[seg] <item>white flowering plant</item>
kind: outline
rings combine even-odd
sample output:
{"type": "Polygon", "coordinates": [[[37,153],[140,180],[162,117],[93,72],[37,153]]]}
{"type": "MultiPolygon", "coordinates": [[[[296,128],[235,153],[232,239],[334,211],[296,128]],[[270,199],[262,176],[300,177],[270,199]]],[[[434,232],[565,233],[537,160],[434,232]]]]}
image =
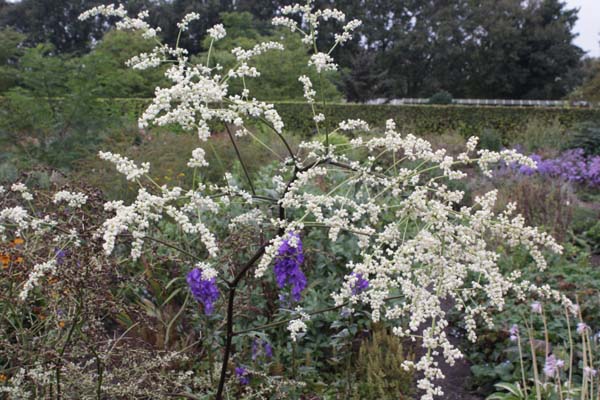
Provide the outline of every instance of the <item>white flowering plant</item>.
{"type": "MultiPolygon", "coordinates": [[[[471,205],[463,202],[464,192],[451,189],[447,182],[467,179],[466,169],[478,168],[486,176],[498,162],[522,164],[535,169],[535,162],[513,150],[494,152],[477,148],[477,138],[469,139],[463,152],[456,156],[434,149],[427,140],[400,131],[392,120],[382,122],[383,130],[376,130],[363,121],[354,119],[339,122],[336,129],[324,129],[328,109],[319,92],[322,84],[304,76],[297,77],[313,115],[315,132],[325,140],[308,140],[292,147],[283,121],[273,104],[254,98],[246,86],[246,80],[261,78],[252,61],[265,52],[286,51],[279,42],[263,42],[249,49],[233,48],[236,64],[227,70],[211,60],[211,51],[227,33],[221,24],[209,29],[210,45],[206,60],[193,62],[185,49],[160,42],[159,29],[148,26],[145,12],[130,18],[122,7],[99,6],[81,15],[83,21],[101,16],[118,18],[117,29],[138,30],[158,43],[153,51],[130,59],[131,68],[146,69],[168,64],[165,75],[172,85],[155,89],[155,97],[139,119],[140,128],[175,125],[198,135],[198,148],[189,150],[189,167],[196,178],[209,167],[203,147],[216,127],[223,127],[238,158],[242,179],[226,174],[220,183],[207,184],[195,178],[191,187],[159,185],[150,177],[151,164],[138,164],[118,154],[100,152],[100,157],[113,165],[129,181],[139,186],[134,202],[110,201],[103,205],[108,215],[93,233],[102,240],[102,257],[110,257],[126,246],[131,261],[143,260],[148,250],[177,254],[179,262],[190,267],[185,277],[191,294],[207,316],[206,328],[214,327],[221,348],[216,356],[219,370],[209,393],[219,400],[224,398],[227,385],[235,376],[240,384],[249,385],[251,373],[243,366],[231,368],[241,335],[260,332],[285,324],[292,343],[301,342],[310,332],[311,319],[322,312],[365,308],[373,322],[385,321],[397,337],[415,341],[423,350],[417,361],[406,360],[401,367],[416,372],[422,400],[444,395],[438,381],[444,378],[438,358],[451,365],[464,355],[447,337],[449,304],[462,315],[469,340],[476,340],[478,326],[493,326],[493,313],[502,311],[509,296],[522,300],[532,296],[572,307],[570,300],[548,286],[539,287],[521,277],[518,271],[504,276],[499,267],[498,242],[506,248],[527,250],[540,270],[546,269],[545,252],[561,253],[561,246],[545,232],[526,225],[512,204],[497,213],[495,190],[478,196],[471,205]],[[355,245],[347,262],[335,266],[337,290],[318,295],[331,301],[327,308],[302,309],[302,295],[312,290],[310,257],[306,256],[313,246],[334,248],[343,239],[355,245]],[[293,309],[287,317],[263,325],[247,323],[242,328],[237,307],[244,285],[275,281],[285,308],[293,309]],[[242,137],[256,141],[278,159],[268,179],[259,179],[247,168],[238,142],[242,137]],[[280,141],[287,152],[283,158],[252,132],[257,124],[269,130],[273,141],[280,141]],[[330,136],[347,135],[353,139],[333,145],[330,136]],[[231,81],[240,80],[243,88],[240,93],[230,91],[231,81]],[[318,243],[311,243],[312,231],[323,232],[318,243]]],[[[348,41],[361,23],[334,9],[315,10],[311,0],[304,4],[283,7],[273,23],[299,34],[311,55],[308,64],[319,76],[338,68],[332,56],[332,50],[348,41]],[[317,42],[321,24],[335,21],[340,27],[327,50],[319,48],[317,42]]],[[[31,214],[23,205],[0,209],[0,233],[5,240],[36,235],[41,224],[60,231],[59,221],[31,214]]],[[[55,256],[36,267],[20,290],[20,301],[27,302],[27,293],[41,278],[57,273],[55,256]]],[[[53,200],[77,207],[85,202],[85,194],[58,192],[53,200]]],[[[25,203],[30,195],[25,185],[16,185],[8,190],[20,193],[25,203]]],[[[184,33],[197,15],[188,15],[178,25],[184,33]]],[[[261,342],[262,353],[269,355],[267,344],[261,342]]]]}

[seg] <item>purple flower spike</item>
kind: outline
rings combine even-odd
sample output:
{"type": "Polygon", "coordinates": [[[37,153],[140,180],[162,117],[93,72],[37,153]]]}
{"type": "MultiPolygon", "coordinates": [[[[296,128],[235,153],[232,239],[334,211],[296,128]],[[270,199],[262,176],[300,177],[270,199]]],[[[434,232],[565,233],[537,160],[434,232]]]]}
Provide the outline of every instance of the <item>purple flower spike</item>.
{"type": "Polygon", "coordinates": [[[212,314],[214,307],[213,303],[219,298],[219,291],[216,282],[216,277],[205,281],[202,277],[201,269],[195,268],[189,272],[186,279],[192,293],[192,294],[196,300],[204,305],[204,310],[206,315],[212,314]]]}
{"type": "Polygon", "coordinates": [[[235,373],[238,378],[240,384],[244,385],[248,385],[250,383],[250,379],[248,371],[242,366],[235,368],[235,373]]]}
{"type": "Polygon", "coordinates": [[[291,287],[291,296],[294,301],[299,301],[301,297],[301,292],[307,287],[307,281],[305,276],[300,267],[304,260],[302,242],[298,234],[290,232],[287,239],[284,239],[278,250],[278,256],[275,263],[274,270],[278,286],[282,288],[289,284],[291,287]]]}
{"type": "Polygon", "coordinates": [[[356,279],[352,287],[352,295],[357,295],[361,293],[366,290],[369,286],[369,281],[363,277],[364,276],[360,273],[352,273],[351,275],[355,277],[356,279]]]}
{"type": "Polygon", "coordinates": [[[264,348],[265,356],[268,358],[272,358],[273,356],[273,351],[272,347],[269,343],[265,342],[264,343],[264,348]]]}

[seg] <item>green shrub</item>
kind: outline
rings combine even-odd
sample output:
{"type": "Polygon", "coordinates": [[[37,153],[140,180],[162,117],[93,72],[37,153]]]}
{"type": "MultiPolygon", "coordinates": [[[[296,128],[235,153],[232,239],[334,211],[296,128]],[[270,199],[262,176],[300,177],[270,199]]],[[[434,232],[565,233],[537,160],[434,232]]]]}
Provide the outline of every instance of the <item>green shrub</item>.
{"type": "Polygon", "coordinates": [[[585,153],[589,155],[600,155],[600,123],[588,121],[575,125],[569,135],[570,139],[568,143],[568,148],[580,148],[584,149],[585,153]]]}
{"type": "Polygon", "coordinates": [[[480,137],[480,141],[479,143],[481,148],[493,151],[499,151],[502,147],[503,143],[502,142],[502,137],[501,133],[494,129],[487,128],[482,131],[480,137]]]}
{"type": "Polygon", "coordinates": [[[373,331],[372,338],[362,343],[357,361],[358,387],[352,399],[364,399],[393,400],[410,399],[412,394],[413,372],[404,370],[401,365],[406,359],[405,350],[399,338],[388,333],[385,328],[376,326],[373,331]]]}
{"type": "Polygon", "coordinates": [[[453,98],[451,94],[448,92],[443,90],[436,93],[429,98],[428,103],[431,104],[447,105],[453,103],[453,98]]]}
{"type": "Polygon", "coordinates": [[[534,118],[527,120],[522,128],[518,129],[514,138],[510,141],[510,145],[514,146],[518,145],[522,147],[524,151],[529,153],[538,151],[542,149],[554,149],[558,150],[564,148],[567,141],[567,126],[562,122],[558,116],[554,117],[550,116],[548,119],[542,118],[534,118]]]}

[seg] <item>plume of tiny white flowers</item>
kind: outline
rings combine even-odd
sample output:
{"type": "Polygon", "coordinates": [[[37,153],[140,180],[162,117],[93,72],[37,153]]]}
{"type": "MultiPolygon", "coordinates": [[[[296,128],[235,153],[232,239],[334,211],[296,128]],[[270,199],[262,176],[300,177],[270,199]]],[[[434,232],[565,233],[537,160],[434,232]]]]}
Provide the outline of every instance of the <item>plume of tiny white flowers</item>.
{"type": "Polygon", "coordinates": [[[194,149],[192,152],[192,158],[188,161],[187,166],[191,168],[203,167],[209,165],[205,158],[205,153],[204,149],[199,147],[199,148],[194,149]]]}
{"type": "MultiPolygon", "coordinates": [[[[195,12],[191,12],[191,13],[186,14],[182,20],[178,23],[177,22],[177,27],[183,32],[188,30],[189,24],[194,21],[200,19],[200,14],[199,14],[195,12]]],[[[210,30],[209,33],[210,35],[210,30]]]]}
{"type": "Polygon", "coordinates": [[[108,161],[115,165],[117,171],[124,175],[128,181],[132,181],[136,180],[145,175],[149,173],[150,163],[142,163],[140,167],[133,161],[123,156],[109,152],[105,152],[99,151],[99,157],[104,160],[108,161]]]}
{"type": "Polygon", "coordinates": [[[40,264],[36,264],[33,269],[19,294],[19,300],[24,301],[28,298],[29,293],[38,283],[41,278],[46,275],[53,273],[56,269],[56,261],[53,259],[46,262],[40,264]]]}
{"type": "Polygon", "coordinates": [[[25,200],[29,201],[33,200],[33,196],[30,192],[26,185],[21,182],[18,182],[11,185],[11,191],[20,193],[22,198],[25,200]]]}
{"type": "Polygon", "coordinates": [[[65,202],[71,207],[75,208],[79,208],[86,204],[87,200],[88,200],[88,196],[82,193],[71,192],[69,191],[62,190],[55,193],[53,197],[53,201],[56,205],[61,202],[65,202]]]}
{"type": "Polygon", "coordinates": [[[216,41],[222,39],[226,36],[226,31],[223,25],[221,24],[216,24],[211,28],[207,30],[208,35],[214,40],[216,41]]]}

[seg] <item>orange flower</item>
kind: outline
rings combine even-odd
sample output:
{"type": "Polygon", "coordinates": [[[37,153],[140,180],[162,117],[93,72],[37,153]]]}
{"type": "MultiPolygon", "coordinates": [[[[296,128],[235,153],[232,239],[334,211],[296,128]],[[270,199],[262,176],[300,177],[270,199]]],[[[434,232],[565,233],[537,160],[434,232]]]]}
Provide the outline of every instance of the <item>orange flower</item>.
{"type": "Polygon", "coordinates": [[[23,263],[24,260],[23,257],[17,257],[15,260],[15,262],[20,264],[23,263]]]}
{"type": "Polygon", "coordinates": [[[3,374],[0,374],[0,383],[3,383],[7,381],[7,376],[3,374]]]}
{"type": "Polygon", "coordinates": [[[58,325],[60,328],[64,328],[65,324],[65,323],[64,321],[60,321],[59,320],[58,325]]]}
{"type": "Polygon", "coordinates": [[[15,246],[21,245],[25,242],[23,238],[18,237],[14,239],[12,243],[15,246]]]}
{"type": "Polygon", "coordinates": [[[8,254],[0,253],[0,264],[1,264],[3,269],[4,269],[8,268],[10,261],[10,257],[8,254]]]}

